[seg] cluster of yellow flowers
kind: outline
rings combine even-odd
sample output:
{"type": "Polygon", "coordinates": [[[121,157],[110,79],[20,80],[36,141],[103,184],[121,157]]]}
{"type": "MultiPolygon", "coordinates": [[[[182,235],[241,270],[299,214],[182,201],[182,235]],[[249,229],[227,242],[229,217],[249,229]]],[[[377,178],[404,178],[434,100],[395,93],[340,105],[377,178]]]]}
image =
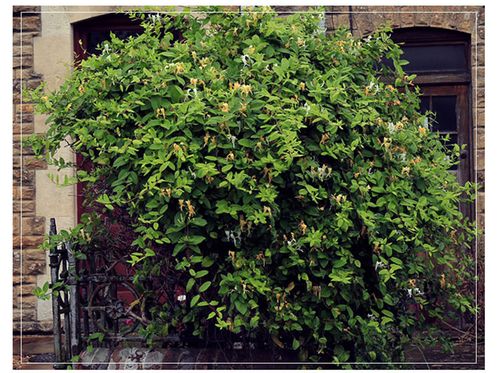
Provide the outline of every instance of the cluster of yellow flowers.
{"type": "Polygon", "coordinates": [[[180,62],[177,62],[174,66],[174,72],[177,76],[185,71],[185,67],[184,63],[180,62]]]}
{"type": "Polygon", "coordinates": [[[307,225],[303,222],[305,221],[301,220],[298,227],[299,227],[299,229],[302,235],[304,235],[305,234],[307,230],[307,225]]]}
{"type": "Polygon", "coordinates": [[[337,194],[339,195],[332,195],[330,198],[335,201],[339,204],[346,202],[347,198],[347,196],[342,194],[337,194]]]}
{"type": "Polygon", "coordinates": [[[158,108],[156,111],[156,117],[159,118],[160,116],[164,118],[165,120],[166,116],[165,108],[161,107],[163,108],[158,108]]]}
{"type": "Polygon", "coordinates": [[[238,83],[240,82],[236,82],[234,83],[230,82],[229,85],[229,89],[232,91],[240,91],[244,94],[247,95],[251,93],[252,91],[252,87],[251,85],[243,84],[238,83]]]}
{"type": "Polygon", "coordinates": [[[184,201],[186,200],[180,199],[178,200],[180,211],[183,211],[185,206],[187,209],[189,219],[190,218],[192,218],[196,213],[194,207],[191,202],[190,200],[184,201]]]}

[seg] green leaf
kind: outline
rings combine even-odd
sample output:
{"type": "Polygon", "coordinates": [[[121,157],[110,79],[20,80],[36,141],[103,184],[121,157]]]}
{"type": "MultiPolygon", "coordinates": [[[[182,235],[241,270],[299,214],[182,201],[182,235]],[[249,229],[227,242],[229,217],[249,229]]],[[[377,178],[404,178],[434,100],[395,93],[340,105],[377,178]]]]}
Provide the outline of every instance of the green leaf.
{"type": "Polygon", "coordinates": [[[190,306],[192,309],[197,304],[200,298],[200,294],[196,295],[191,299],[190,306]]]}
{"type": "Polygon", "coordinates": [[[207,270],[203,270],[196,272],[195,278],[199,278],[203,277],[209,273],[209,271],[207,270]]]}
{"type": "Polygon", "coordinates": [[[247,303],[242,302],[239,300],[235,300],[235,303],[234,303],[237,309],[240,313],[244,315],[246,314],[248,310],[248,306],[247,303]]]}
{"type": "Polygon", "coordinates": [[[211,285],[211,281],[207,281],[205,282],[200,286],[199,291],[202,292],[206,291],[210,286],[211,285]]]}
{"type": "Polygon", "coordinates": [[[197,245],[204,241],[206,238],[203,236],[199,236],[196,235],[192,236],[188,236],[187,241],[189,244],[193,245],[197,245]]]}
{"type": "Polygon", "coordinates": [[[208,256],[204,257],[202,262],[202,266],[206,268],[212,266],[213,262],[214,264],[214,259],[211,257],[208,256]]]}
{"type": "Polygon", "coordinates": [[[195,283],[195,280],[192,278],[190,278],[187,283],[186,288],[186,292],[189,292],[191,290],[195,283]]]}
{"type": "Polygon", "coordinates": [[[196,217],[196,218],[191,219],[190,223],[194,225],[199,227],[203,227],[207,225],[207,221],[204,219],[200,217],[196,217]]]}
{"type": "Polygon", "coordinates": [[[294,337],[292,347],[293,350],[297,350],[300,346],[300,342],[296,339],[294,337]]]}

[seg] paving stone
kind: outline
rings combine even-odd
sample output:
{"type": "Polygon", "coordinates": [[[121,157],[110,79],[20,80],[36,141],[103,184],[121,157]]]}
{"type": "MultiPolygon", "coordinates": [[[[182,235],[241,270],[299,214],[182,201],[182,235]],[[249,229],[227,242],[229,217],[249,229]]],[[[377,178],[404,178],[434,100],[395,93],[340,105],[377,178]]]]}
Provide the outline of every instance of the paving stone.
{"type": "Polygon", "coordinates": [[[91,352],[85,351],[80,355],[81,360],[81,364],[78,364],[80,369],[90,369],[94,370],[99,369],[107,369],[110,358],[111,350],[107,348],[98,347],[93,349],[91,352]]]}

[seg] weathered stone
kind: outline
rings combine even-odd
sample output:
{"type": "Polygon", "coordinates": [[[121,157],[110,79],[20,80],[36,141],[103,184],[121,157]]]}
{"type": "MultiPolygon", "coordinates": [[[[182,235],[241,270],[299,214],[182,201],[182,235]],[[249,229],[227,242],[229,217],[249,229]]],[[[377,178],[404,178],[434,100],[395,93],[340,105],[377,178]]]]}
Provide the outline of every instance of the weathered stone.
{"type": "MultiPolygon", "coordinates": [[[[32,113],[24,113],[20,114],[17,114],[15,115],[14,124],[33,125],[34,123],[34,117],[32,113]]],[[[26,132],[27,135],[30,132],[26,132]]],[[[34,125],[33,128],[34,130],[34,125]]],[[[24,126],[23,129],[24,131],[24,126]]]]}
{"type": "Polygon", "coordinates": [[[143,366],[142,364],[143,369],[161,369],[162,367],[161,363],[163,360],[165,353],[160,350],[151,350],[147,351],[143,360],[143,366]]]}
{"type": "Polygon", "coordinates": [[[22,230],[22,236],[36,236],[38,235],[43,236],[45,233],[45,217],[24,217],[20,220],[16,215],[16,219],[14,220],[15,224],[17,219],[17,233],[14,229],[14,234],[19,234],[19,231],[22,230]],[[22,227],[21,225],[22,222],[22,227]]]}
{"type": "Polygon", "coordinates": [[[437,12],[433,14],[432,13],[430,21],[430,25],[434,27],[442,27],[445,25],[446,21],[446,14],[444,13],[437,12]]]}
{"type": "Polygon", "coordinates": [[[40,250],[28,250],[30,249],[37,248],[44,240],[44,236],[30,236],[24,235],[26,236],[20,236],[14,237],[13,242],[13,247],[15,248],[23,246],[23,254],[24,260],[37,260],[41,258],[45,259],[45,253],[40,250]]]}
{"type": "Polygon", "coordinates": [[[36,306],[37,298],[33,295],[28,295],[22,296],[19,294],[19,290],[22,286],[19,286],[14,289],[13,298],[13,305],[17,308],[30,309],[34,309],[36,306]]]}
{"type": "Polygon", "coordinates": [[[53,353],[54,347],[54,340],[53,336],[49,335],[25,335],[21,336],[13,336],[13,354],[21,354],[21,342],[22,344],[22,349],[24,354],[34,355],[35,354],[44,354],[53,353]]]}
{"type": "Polygon", "coordinates": [[[478,171],[485,170],[485,151],[483,150],[479,150],[478,148],[477,155],[477,167],[478,171]]]}
{"type": "Polygon", "coordinates": [[[91,369],[95,370],[108,369],[108,365],[110,360],[111,350],[108,348],[97,347],[90,351],[84,350],[80,356],[81,360],[81,365],[83,369],[91,369]]]}
{"type": "Polygon", "coordinates": [[[485,149],[485,128],[483,127],[477,129],[477,148],[480,149],[485,149]]]}
{"type": "Polygon", "coordinates": [[[28,321],[32,321],[30,322],[36,321],[37,317],[36,309],[34,308],[23,308],[23,312],[21,313],[20,309],[17,309],[13,310],[13,320],[14,322],[18,322],[22,320],[23,322],[28,321]]]}
{"type": "Polygon", "coordinates": [[[14,79],[21,79],[25,80],[33,78],[38,78],[41,76],[39,75],[34,73],[32,68],[30,67],[31,68],[15,69],[14,70],[14,79]]]}
{"type": "Polygon", "coordinates": [[[43,236],[45,233],[45,218],[43,217],[31,217],[27,218],[23,218],[21,219],[23,236],[26,235],[38,236],[37,235],[43,236]]]}
{"type": "Polygon", "coordinates": [[[29,169],[47,169],[47,164],[45,160],[41,159],[37,159],[37,158],[33,156],[23,157],[23,166],[29,169]]]}
{"type": "Polygon", "coordinates": [[[19,104],[15,105],[15,112],[18,113],[33,113],[34,109],[34,105],[32,104],[19,104]]]}
{"type": "Polygon", "coordinates": [[[477,127],[484,127],[485,125],[485,111],[483,107],[482,109],[478,109],[475,111],[477,114],[477,127]]]}
{"type": "Polygon", "coordinates": [[[15,168],[13,171],[13,179],[14,185],[25,185],[27,186],[34,185],[34,180],[35,174],[33,170],[29,170],[27,169],[20,170],[19,168],[15,168]]]}
{"type": "Polygon", "coordinates": [[[485,212],[485,193],[483,192],[479,192],[478,195],[477,206],[478,212],[483,213],[485,212]]]}
{"type": "MultiPolygon", "coordinates": [[[[416,26],[430,26],[430,25],[432,21],[432,14],[430,13],[415,13],[415,21],[414,21],[416,26]]],[[[419,11],[423,11],[421,10],[419,9],[419,11]]]]}
{"type": "Polygon", "coordinates": [[[13,57],[13,68],[18,68],[22,67],[25,68],[32,67],[33,65],[33,59],[32,55],[27,55],[25,56],[13,57]]]}
{"type": "Polygon", "coordinates": [[[15,275],[17,276],[13,276],[13,285],[25,284],[36,284],[37,282],[36,276],[30,275],[25,275],[21,276],[19,275],[15,275]]]}
{"type": "Polygon", "coordinates": [[[475,102],[475,105],[472,105],[476,108],[484,108],[485,106],[485,92],[484,88],[477,88],[473,89],[473,102],[475,102]]]}
{"type": "MultiPolygon", "coordinates": [[[[34,154],[32,148],[28,146],[22,146],[20,141],[18,142],[17,143],[14,139],[13,148],[13,156],[16,157],[22,154],[23,155],[32,155],[34,154]]],[[[16,137],[20,137],[21,136],[15,135],[14,136],[13,136],[15,140],[16,137]]]]}
{"type": "Polygon", "coordinates": [[[34,216],[35,210],[35,201],[14,201],[13,204],[13,212],[16,213],[21,213],[22,211],[23,216],[34,216]]]}
{"type": "Polygon", "coordinates": [[[13,29],[16,31],[22,31],[20,32],[29,31],[39,31],[41,27],[41,19],[39,15],[24,15],[23,13],[23,16],[13,18],[13,29]]]}
{"type": "MultiPolygon", "coordinates": [[[[22,328],[21,330],[21,325],[18,321],[13,323],[13,330],[18,331],[22,330],[24,334],[25,333],[30,333],[51,332],[52,330],[52,321],[43,321],[39,320],[35,322],[23,322],[22,324],[22,328]]],[[[32,365],[29,366],[32,367],[32,365]]]]}
{"type": "Polygon", "coordinates": [[[32,45],[33,37],[38,35],[38,33],[36,32],[27,32],[23,31],[22,34],[19,32],[14,32],[13,37],[13,45],[16,46],[20,46],[22,41],[23,48],[26,45],[32,45]]]}
{"type": "Polygon", "coordinates": [[[32,56],[33,54],[33,46],[30,42],[30,44],[24,45],[22,47],[19,45],[13,47],[13,55],[14,57],[23,56],[32,56]]]}
{"type": "Polygon", "coordinates": [[[36,285],[36,284],[21,283],[23,284],[18,286],[14,287],[14,297],[23,297],[23,299],[27,299],[28,302],[31,302],[32,298],[31,299],[31,295],[33,295],[33,290],[35,289],[36,285]],[[27,297],[24,296],[29,296],[27,297]]]}
{"type": "Polygon", "coordinates": [[[333,29],[341,27],[350,27],[350,23],[349,16],[348,14],[334,14],[336,15],[332,15],[332,27],[333,29]]]}
{"type": "Polygon", "coordinates": [[[13,6],[13,14],[16,15],[22,13],[32,13],[30,12],[36,13],[41,11],[41,7],[39,6],[23,6],[15,5],[17,6],[13,6]]]}
{"type": "Polygon", "coordinates": [[[14,200],[18,200],[22,199],[26,201],[29,200],[33,200],[35,195],[35,192],[33,186],[22,186],[24,187],[17,186],[13,186],[13,198],[14,200]]]}
{"type": "Polygon", "coordinates": [[[414,26],[415,24],[415,16],[414,11],[411,7],[407,6],[403,6],[402,8],[401,6],[401,26],[404,27],[414,26]]]}
{"type": "Polygon", "coordinates": [[[477,70],[477,87],[480,88],[484,88],[485,84],[485,70],[484,66],[482,67],[477,67],[476,72],[477,70]]]}

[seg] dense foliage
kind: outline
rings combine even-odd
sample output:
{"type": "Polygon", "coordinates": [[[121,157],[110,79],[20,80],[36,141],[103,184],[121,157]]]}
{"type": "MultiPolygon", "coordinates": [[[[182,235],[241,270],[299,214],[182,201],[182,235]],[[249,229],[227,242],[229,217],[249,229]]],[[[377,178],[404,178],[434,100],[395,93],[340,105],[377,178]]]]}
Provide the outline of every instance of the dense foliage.
{"type": "Polygon", "coordinates": [[[35,152],[62,168],[72,164],[58,158],[57,149],[67,145],[92,163],[91,169],[78,171],[78,179],[93,188],[88,204],[97,207],[77,228],[64,234],[90,246],[96,238],[95,222],[103,218],[98,209],[124,212],[135,234],[130,259],[138,286],[165,268],[178,275],[188,299],[151,305],[151,320],[142,332],[149,337],[183,329],[201,337],[210,325],[247,337],[268,335],[277,349],[296,351],[300,359],[316,361],[388,361],[399,358],[401,348],[415,330],[429,329],[433,321],[473,310],[472,300],[461,288],[471,280],[468,269],[472,261],[465,255],[474,237],[474,231],[459,210],[459,202],[472,199],[473,185],[460,186],[448,169],[458,162],[459,146],[448,151],[437,133],[431,131],[432,117],[419,114],[419,92],[402,68],[401,49],[390,40],[389,30],[381,30],[366,39],[356,39],[344,28],[327,35],[319,28],[319,15],[310,13],[279,17],[269,8],[254,12],[205,14],[142,15],[145,33],[123,41],[115,37],[103,45],[100,54],[84,61],[55,93],[33,92],[40,112],[48,113],[48,134],[31,140],[35,152]],[[173,40],[173,28],[182,34],[181,40],[173,40]]]}

